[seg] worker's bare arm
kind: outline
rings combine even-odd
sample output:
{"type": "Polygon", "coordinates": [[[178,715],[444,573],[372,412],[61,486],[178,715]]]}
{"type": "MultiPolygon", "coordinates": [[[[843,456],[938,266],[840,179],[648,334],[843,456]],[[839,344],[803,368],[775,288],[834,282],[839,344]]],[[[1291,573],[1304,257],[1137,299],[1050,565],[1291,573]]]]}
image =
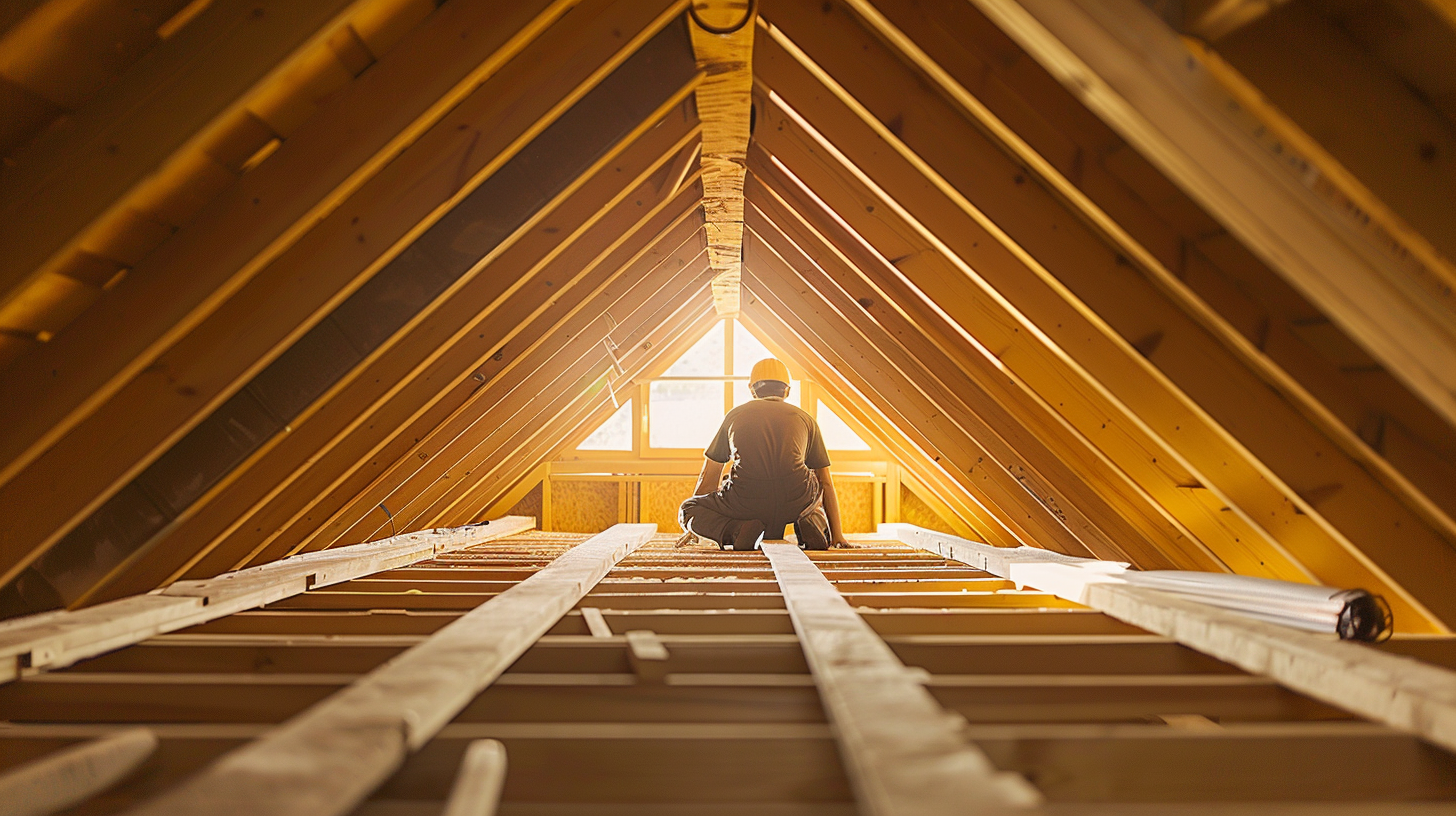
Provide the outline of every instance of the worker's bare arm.
{"type": "Polygon", "coordinates": [[[814,470],[821,487],[823,498],[823,505],[829,524],[829,546],[834,547],[847,547],[841,524],[837,495],[829,467],[823,467],[814,470]]]}
{"type": "Polygon", "coordinates": [[[723,474],[727,464],[717,462],[705,456],[703,467],[693,491],[693,496],[698,496],[716,492],[721,482],[723,474]]]}

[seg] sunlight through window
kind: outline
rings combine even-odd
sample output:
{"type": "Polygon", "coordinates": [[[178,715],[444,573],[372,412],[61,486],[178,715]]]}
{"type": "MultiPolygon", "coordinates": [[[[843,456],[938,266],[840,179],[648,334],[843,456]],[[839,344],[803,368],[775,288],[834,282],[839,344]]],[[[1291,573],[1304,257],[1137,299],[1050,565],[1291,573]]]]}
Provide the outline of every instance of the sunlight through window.
{"type": "Polygon", "coordinates": [[[823,402],[818,402],[817,419],[827,448],[831,450],[870,450],[870,446],[861,439],[848,424],[823,402]]]}
{"type": "Polygon", "coordinates": [[[578,446],[578,450],[605,451],[631,451],[633,447],[632,403],[629,401],[624,403],[600,426],[585,440],[578,446]]]}

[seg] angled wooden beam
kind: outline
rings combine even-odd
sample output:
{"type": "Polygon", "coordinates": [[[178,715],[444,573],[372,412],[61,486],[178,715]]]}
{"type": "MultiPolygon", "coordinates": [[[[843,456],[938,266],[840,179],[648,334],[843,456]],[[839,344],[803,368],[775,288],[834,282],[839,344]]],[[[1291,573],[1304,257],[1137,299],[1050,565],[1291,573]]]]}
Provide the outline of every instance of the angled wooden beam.
{"type": "Polygon", "coordinates": [[[746,250],[750,288],[815,349],[898,426],[975,493],[1022,542],[1080,556],[1093,554],[1116,561],[1127,557],[1114,541],[1074,510],[1057,513],[1009,471],[1002,457],[1015,461],[1015,454],[991,441],[996,432],[982,423],[923,367],[934,361],[916,359],[894,344],[892,336],[876,327],[861,331],[841,312],[849,298],[819,271],[805,272],[812,260],[768,224],[750,227],[746,250]],[[773,243],[764,237],[765,231],[777,240],[773,243]]]}
{"type": "Polygon", "coordinates": [[[542,285],[511,299],[503,312],[530,315],[534,320],[499,321],[478,332],[505,342],[505,346],[478,370],[482,376],[443,417],[420,416],[388,454],[378,450],[371,455],[379,464],[360,469],[361,462],[347,463],[359,473],[333,482],[313,499],[327,498],[333,510],[307,521],[294,514],[259,542],[273,548],[269,540],[275,537],[283,547],[303,545],[317,537],[329,542],[370,514],[388,497],[388,487],[439,457],[433,446],[473,422],[478,405],[485,405],[503,376],[528,376],[533,353],[548,342],[544,339],[577,317],[586,304],[605,291],[613,299],[638,280],[657,281],[693,262],[701,251],[700,187],[687,185],[668,201],[647,191],[617,206],[621,211],[593,231],[582,244],[559,258],[549,271],[551,281],[580,281],[573,289],[542,285]],[[514,372],[525,364],[526,371],[514,372]]]}
{"type": "MultiPolygon", "coordinates": [[[[957,284],[968,270],[898,204],[831,147],[817,140],[790,139],[795,135],[811,135],[786,119],[784,125],[764,134],[758,146],[769,152],[768,162],[756,162],[755,171],[795,194],[822,229],[835,231],[845,252],[859,249],[866,257],[857,266],[883,286],[902,291],[898,302],[929,301],[933,319],[951,319],[963,336],[993,358],[986,380],[994,383],[1003,366],[1033,394],[1033,402],[1049,407],[1112,464],[1154,497],[1189,533],[1191,554],[1205,548],[1233,570],[1295,580],[1310,577],[1305,567],[1282,551],[1282,544],[1206,484],[1171,444],[1153,433],[1125,403],[1034,327],[996,292],[957,284]]],[[[1061,431],[1055,419],[1042,424],[1037,436],[1053,440],[1061,431]]],[[[975,271],[985,275],[997,269],[995,256],[983,256],[975,271]]],[[[1015,405],[1015,390],[999,389],[1015,405]]],[[[772,122],[777,109],[770,104],[767,115],[772,122]]],[[[1063,312],[1057,318],[1065,322],[1074,318],[1063,312]]],[[[1030,407],[1022,415],[1035,416],[1030,407]]]]}
{"type": "MultiPolygon", "coordinates": [[[[110,572],[112,584],[103,597],[116,597],[153,588],[189,562],[196,562],[235,531],[268,524],[266,518],[254,519],[309,471],[317,471],[316,477],[291,494],[319,501],[341,469],[354,467],[375,454],[381,439],[401,433],[408,421],[431,409],[440,400],[454,393],[456,404],[478,385],[494,355],[503,354],[512,335],[507,321],[494,319],[499,314],[531,315],[544,304],[566,297],[593,267],[578,260],[574,244],[633,193],[645,201],[666,186],[669,161],[689,151],[696,133],[682,104],[663,119],[649,121],[618,157],[597,167],[590,183],[546,211],[533,230],[442,304],[428,320],[415,324],[407,337],[321,397],[320,402],[290,423],[293,430],[246,461],[110,572]],[[198,542],[192,553],[160,545],[168,540],[198,542]],[[135,574],[117,581],[129,569],[135,574]]],[[[620,222],[599,227],[622,241],[641,225],[624,230],[620,222]]],[[[211,559],[219,571],[236,565],[211,559]]],[[[76,603],[84,603],[104,586],[99,585],[76,603]]]]}
{"type": "MultiPolygon", "coordinates": [[[[536,435],[535,441],[525,447],[506,465],[488,472],[476,482],[474,477],[455,490],[455,496],[440,518],[476,518],[539,462],[547,461],[562,450],[563,444],[591,418],[612,406],[611,389],[616,389],[618,399],[625,398],[635,386],[631,381],[607,384],[600,392],[584,395],[559,411],[548,412],[543,432],[536,435]]],[[[711,305],[711,295],[707,280],[711,275],[705,256],[696,293],[643,341],[645,355],[628,369],[628,379],[637,380],[666,368],[692,344],[687,338],[701,332],[716,314],[711,305]]]]}
{"type": "MultiPolygon", "coordinates": [[[[246,174],[167,241],[167,249],[137,261],[87,316],[6,370],[0,392],[0,415],[20,417],[0,432],[0,481],[9,480],[147,367],[311,229],[498,72],[508,83],[530,78],[510,63],[577,0],[514,5],[508,15],[464,6],[440,10],[382,62],[351,83],[261,165],[246,174]],[[348,127],[352,138],[339,141],[339,127],[348,127]]],[[[500,111],[483,124],[488,130],[505,125],[508,120],[500,111]]],[[[433,149],[463,152],[457,143],[433,149]]]]}
{"type": "MultiPolygon", "coordinates": [[[[1055,443],[1027,430],[1019,417],[1032,407],[1016,403],[1010,409],[997,401],[978,380],[968,376],[957,359],[931,343],[916,341],[936,333],[940,316],[922,312],[924,319],[910,320],[900,309],[917,307],[912,292],[906,308],[886,299],[884,291],[865,283],[865,274],[769,189],[755,186],[750,202],[750,227],[772,247],[794,244],[797,253],[788,266],[810,283],[810,289],[827,297],[839,292],[837,312],[861,325],[872,320],[881,328],[879,346],[901,345],[918,367],[917,382],[943,381],[947,396],[936,400],[943,410],[955,411],[957,402],[965,401],[960,410],[970,413],[979,427],[966,429],[981,445],[997,452],[991,459],[1075,531],[1096,521],[1111,560],[1128,559],[1147,568],[1166,568],[1178,564],[1216,569],[1223,566],[1183,530],[1168,524],[1157,506],[1147,507],[1127,500],[1128,484],[1111,473],[1098,473],[1103,482],[1095,486],[1048,447],[1055,443]],[[876,297],[855,296],[867,290],[876,297]],[[880,308],[872,313],[878,299],[880,308]]],[[[963,355],[988,368],[989,360],[980,354],[963,355]]],[[[941,335],[944,346],[969,345],[941,335]]],[[[1098,536],[1085,543],[1096,552],[1098,536]]],[[[883,264],[882,260],[864,256],[864,262],[883,264]]],[[[750,184],[761,184],[755,174],[750,184]]],[[[1075,462],[1076,452],[1067,456],[1075,462]]],[[[1003,370],[999,379],[1008,380],[1003,370]]]]}
{"type": "Polygon", "coordinates": [[[1366,235],[1356,221],[1328,205],[1281,168],[1282,160],[1235,126],[1196,85],[1203,74],[1169,29],[1148,10],[1134,3],[1078,4],[1071,8],[1037,1],[977,0],[976,5],[1064,84],[1307,297],[1449,423],[1456,425],[1456,283],[1435,268],[1393,255],[1366,235]]]}
{"type": "MultiPolygon", "coordinates": [[[[482,381],[471,379],[456,403],[430,426],[423,424],[430,414],[421,414],[399,437],[401,445],[375,450],[370,459],[383,459],[386,450],[394,451],[392,458],[358,471],[358,478],[320,473],[331,480],[314,496],[314,482],[302,483],[287,495],[290,501],[263,508],[252,526],[230,528],[218,540],[213,552],[186,560],[181,568],[186,574],[205,575],[235,563],[261,563],[296,551],[330,546],[354,526],[365,525],[368,530],[410,528],[402,503],[391,497],[391,487],[423,470],[433,471],[447,464],[437,446],[477,418],[483,409],[496,407],[502,395],[532,373],[532,361],[539,361],[541,348],[563,348],[581,330],[589,327],[591,319],[570,324],[553,309],[541,318],[515,326],[496,320],[484,333],[500,337],[509,329],[518,331],[509,361],[493,361],[481,369],[482,381]],[[318,515],[317,520],[303,514],[307,511],[318,515]]],[[[577,290],[550,296],[569,316],[577,314],[605,275],[614,298],[627,288],[612,285],[631,264],[625,264],[609,275],[610,266],[583,262],[589,278],[577,290]]],[[[649,257],[675,269],[677,261],[690,261],[701,252],[700,224],[685,216],[666,231],[667,242],[684,242],[665,259],[653,252],[649,257]]],[[[683,192],[674,203],[695,206],[697,192],[683,192]]],[[[650,271],[643,277],[660,284],[663,275],[650,271]]],[[[339,460],[352,469],[359,468],[360,461],[339,460]]],[[[561,272],[577,275],[578,269],[562,267],[561,272]]],[[[354,540],[370,537],[368,532],[359,531],[354,540]]],[[[650,285],[645,282],[641,291],[650,293],[650,285]]]]}
{"type": "MultiPolygon", "coordinates": [[[[1456,449],[1456,432],[1355,346],[1274,271],[1267,268],[1039,65],[1010,57],[1020,49],[972,5],[946,0],[879,0],[872,9],[855,0],[852,7],[860,24],[883,40],[950,101],[1111,236],[1123,230],[1136,242],[1119,242],[1135,260],[1145,248],[1172,276],[1165,276],[1151,264],[1154,278],[1190,315],[1248,361],[1266,382],[1301,407],[1302,412],[1393,491],[1431,516],[1456,515],[1456,465],[1448,463],[1456,449]],[[1240,348],[1239,334],[1257,349],[1240,348]]],[[[1312,141],[1278,125],[1267,102],[1251,98],[1252,91],[1235,96],[1251,118],[1246,129],[1268,128],[1266,139],[1281,139],[1289,150],[1310,156],[1312,141]]],[[[1377,203],[1341,186],[1358,208],[1373,212],[1377,203]]],[[[1334,182],[1337,169],[1311,158],[1324,177],[1334,182]]],[[[1203,64],[1218,77],[1217,56],[1206,51],[1203,64]]],[[[1156,336],[1146,330],[1134,339],[1156,336]]]]}
{"type": "Polygon", "coordinates": [[[503,744],[494,738],[473,741],[466,750],[441,816],[495,816],[507,773],[507,753],[503,744]]]}
{"type": "Polygon", "coordinates": [[[168,165],[175,155],[215,139],[243,109],[249,92],[345,26],[360,4],[339,0],[304,4],[273,1],[258,5],[217,3],[68,120],[66,127],[50,131],[10,156],[0,193],[0,306],[42,275],[59,271],[77,251],[98,241],[86,233],[94,227],[115,228],[128,206],[127,198],[153,176],[177,171],[168,165]]]}
{"type": "Polygon", "coordinates": [[[528,578],[475,609],[371,674],[264,736],[228,754],[180,786],[131,811],[134,816],[207,812],[211,813],[348,814],[403,763],[406,757],[429,742],[451,719],[541,637],[622,559],[650,539],[656,528],[649,525],[619,525],[580,544],[528,578]]]}
{"type": "Polygon", "coordinates": [[[192,626],[335,583],[432,558],[441,553],[520,533],[535,526],[532,518],[508,517],[483,525],[455,530],[435,530],[398,536],[327,553],[313,554],[210,579],[175,584],[156,593],[131,597],[79,611],[50,612],[6,621],[0,628],[0,682],[10,682],[25,673],[62,668],[91,657],[164,633],[192,626]]]}
{"type": "MultiPolygon", "coordinates": [[[[1456,561],[1456,550],[1434,523],[1389,491],[1290,404],[1269,391],[1255,373],[1166,298],[1150,279],[1125,263],[1080,217],[1066,211],[1044,187],[1024,183],[1026,171],[934,94],[923,95],[914,109],[884,95],[882,77],[899,62],[891,55],[871,59],[878,42],[864,35],[844,34],[860,38],[863,47],[852,61],[826,49],[838,77],[857,76],[855,92],[874,93],[876,106],[892,105],[911,121],[922,112],[934,112],[934,123],[902,128],[903,140],[789,39],[768,37],[759,43],[755,70],[787,104],[786,113],[806,133],[835,133],[833,144],[815,135],[816,149],[831,155],[869,187],[883,190],[892,210],[968,279],[994,285],[1000,303],[1012,305],[1029,328],[986,346],[995,349],[1029,346],[1028,338],[1056,343],[1055,355],[1071,360],[1101,382],[1093,386],[1097,399],[1113,398],[1145,435],[1151,429],[1175,452],[1170,458],[1201,489],[1263,529],[1282,548],[1330,584],[1372,588],[1405,608],[1401,625],[1438,630],[1447,594],[1427,586],[1432,573],[1410,556],[1417,547],[1429,558],[1456,561]],[[1131,345],[1148,327],[1163,333],[1150,359],[1131,345]],[[929,137],[944,127],[957,136],[929,137]]],[[[907,271],[924,262],[923,252],[885,251],[907,271]]],[[[816,20],[813,37],[822,37],[827,27],[816,20]]]]}
{"type": "Polygon", "coordinates": [[[715,306],[720,315],[733,315],[738,310],[738,283],[742,261],[743,185],[752,113],[752,54],[757,6],[753,0],[697,0],[689,6],[690,33],[699,69],[708,76],[696,92],[697,110],[705,128],[701,160],[705,192],[704,201],[711,258],[715,272],[714,290],[715,306]]]}
{"type": "MultiPolygon", "coordinates": [[[[1016,449],[1031,457],[1038,447],[1047,446],[1055,459],[1045,467],[1069,469],[1093,486],[1127,518],[1153,539],[1169,538],[1182,542],[1165,556],[1186,567],[1217,569],[1217,560],[1200,541],[1205,534],[1213,541],[1228,537],[1228,533],[1202,533],[1206,527],[1232,528],[1228,516],[1196,500],[1166,473],[1149,467],[1129,474],[1056,412],[1053,407],[970,336],[896,271],[895,266],[866,245],[812,194],[770,161],[753,164],[750,206],[762,206],[773,222],[803,246],[816,247],[810,252],[831,275],[844,270],[858,276],[836,276],[839,286],[850,292],[870,316],[895,334],[922,359],[949,358],[945,370],[963,373],[975,382],[956,390],[963,394],[985,393],[984,410],[993,416],[1000,413],[1002,429],[1024,427],[1025,431],[1008,439],[1016,449]],[[841,258],[841,265],[825,259],[841,258]]],[[[1241,524],[1233,535],[1258,535],[1254,528],[1241,524]]]]}
{"type": "Polygon", "coordinates": [[[999,771],[983,753],[959,734],[953,717],[943,709],[889,647],[851,607],[810,558],[793,544],[766,541],[760,546],[771,564],[827,712],[861,812],[878,816],[928,816],[947,813],[1003,813],[1033,810],[1043,801],[1040,793],[1021,776],[999,771]]]}
{"type": "MultiPolygon", "coordinates": [[[[545,451],[555,448],[576,425],[560,420],[564,416],[572,416],[606,395],[597,390],[622,389],[645,368],[661,358],[663,347],[699,318],[698,295],[701,290],[701,260],[678,271],[655,300],[629,301],[640,305],[625,316],[618,330],[599,325],[582,331],[590,343],[589,352],[568,369],[549,364],[541,367],[539,378],[557,372],[560,385],[545,392],[556,397],[542,400],[542,393],[522,393],[516,398],[524,403],[511,420],[497,425],[478,422],[457,437],[461,452],[453,468],[422,487],[412,499],[418,524],[427,525],[456,511],[479,513],[492,499],[461,507],[467,496],[484,489],[505,490],[516,480],[502,476],[503,469],[528,470],[541,461],[545,451]],[[601,345],[601,337],[611,338],[620,350],[617,364],[601,345]]],[[[663,285],[658,282],[650,282],[639,292],[663,285]]]]}
{"type": "MultiPolygon", "coordinates": [[[[476,105],[461,105],[409,150],[410,160],[391,163],[354,196],[361,209],[341,207],[159,359],[157,363],[0,490],[0,506],[39,490],[46,492],[45,509],[0,532],[6,558],[0,575],[13,575],[66,535],[136,477],[182,479],[177,484],[197,484],[195,476],[162,476],[170,468],[190,469],[192,460],[180,453],[190,439],[181,435],[199,427],[191,443],[211,448],[204,421],[249,427],[252,448],[287,428],[289,417],[274,417],[259,406],[271,399],[274,411],[295,415],[304,406],[281,407],[313,389],[323,390],[355,367],[346,364],[381,353],[401,336],[400,330],[425,317],[448,290],[462,284],[525,233],[542,206],[584,183],[583,172],[658,109],[670,109],[694,70],[683,51],[685,32],[667,25],[671,18],[628,2],[639,18],[627,28],[633,36],[573,52],[569,62],[549,61],[551,79],[565,87],[564,99],[513,86],[507,94],[489,83],[475,94],[476,105]],[[442,147],[458,143],[471,126],[484,127],[478,152],[465,145],[467,171],[440,158],[442,147]],[[85,478],[72,473],[60,484],[55,470],[97,435],[109,441],[91,449],[85,478]],[[271,382],[273,398],[236,391],[251,382],[271,382]],[[492,212],[491,230],[481,232],[465,214],[492,212]],[[402,284],[420,306],[413,314],[399,308],[402,284]],[[570,133],[573,151],[565,154],[554,142],[570,133]],[[343,255],[337,263],[318,265],[318,253],[343,255]],[[502,116],[517,127],[488,127],[502,116]],[[416,176],[423,162],[434,185],[416,176]],[[250,426],[238,416],[252,416],[267,428],[250,426]],[[508,105],[522,94],[529,96],[528,105],[508,105]],[[236,325],[249,325],[250,333],[239,337],[236,325]],[[149,468],[171,450],[173,458],[149,468]],[[547,152],[554,161],[534,159],[547,152]]],[[[48,562],[39,564],[55,577],[67,570],[48,562]]],[[[134,507],[137,496],[117,500],[134,507]]]]}

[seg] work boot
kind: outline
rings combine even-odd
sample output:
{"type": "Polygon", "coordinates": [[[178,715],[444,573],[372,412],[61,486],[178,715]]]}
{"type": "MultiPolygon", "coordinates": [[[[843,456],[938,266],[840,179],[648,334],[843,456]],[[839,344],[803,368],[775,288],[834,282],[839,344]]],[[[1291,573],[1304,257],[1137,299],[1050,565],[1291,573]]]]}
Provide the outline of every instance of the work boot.
{"type": "Polygon", "coordinates": [[[821,528],[817,522],[818,514],[811,514],[801,517],[795,524],[795,530],[799,545],[806,550],[827,550],[829,545],[827,531],[821,528]]]}
{"type": "Polygon", "coordinates": [[[753,520],[732,522],[725,531],[724,543],[730,543],[735,551],[752,551],[764,535],[765,527],[761,521],[753,520]]]}

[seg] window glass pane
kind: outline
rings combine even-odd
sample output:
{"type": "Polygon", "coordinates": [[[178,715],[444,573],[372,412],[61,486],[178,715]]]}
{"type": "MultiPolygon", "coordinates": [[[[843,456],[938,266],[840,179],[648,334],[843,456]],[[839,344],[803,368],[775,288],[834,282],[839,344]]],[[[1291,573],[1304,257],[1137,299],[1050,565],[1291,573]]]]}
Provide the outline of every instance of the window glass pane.
{"type": "Polygon", "coordinates": [[[845,421],[832,411],[826,403],[820,401],[817,408],[818,413],[817,420],[827,448],[831,450],[869,450],[870,446],[863,441],[849,426],[845,421]]]}
{"type": "MultiPolygon", "coordinates": [[[[748,381],[734,381],[733,402],[734,407],[748,401],[752,398],[748,381]]],[[[801,380],[792,380],[790,394],[786,401],[796,406],[800,405],[800,393],[802,384],[801,380]]]]}
{"type": "Polygon", "coordinates": [[[733,375],[738,376],[748,376],[754,364],[762,359],[774,356],[757,337],[753,336],[742,322],[735,324],[734,337],[734,368],[733,375]]]}
{"type": "Polygon", "coordinates": [[[632,447],[632,405],[630,401],[624,403],[601,425],[585,440],[578,446],[579,450],[631,451],[632,447]]]}
{"type": "Polygon", "coordinates": [[[650,399],[649,446],[656,448],[689,448],[701,450],[707,447],[721,424],[724,416],[723,397],[723,386],[721,382],[685,381],[670,382],[656,381],[651,383],[649,391],[650,399]]]}
{"type": "Polygon", "coordinates": [[[666,376],[723,376],[725,365],[724,321],[717,321],[708,333],[691,347],[665,371],[666,376]]]}

